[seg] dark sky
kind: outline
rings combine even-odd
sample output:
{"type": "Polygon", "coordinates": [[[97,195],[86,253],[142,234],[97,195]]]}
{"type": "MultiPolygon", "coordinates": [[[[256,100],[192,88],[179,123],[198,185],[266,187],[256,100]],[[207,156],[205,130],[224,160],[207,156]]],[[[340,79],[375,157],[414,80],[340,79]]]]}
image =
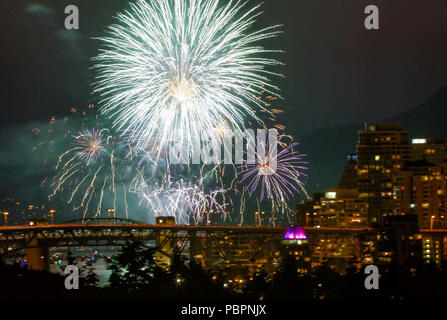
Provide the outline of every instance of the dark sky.
{"type": "MultiPolygon", "coordinates": [[[[316,128],[386,118],[414,107],[433,93],[447,82],[447,1],[443,0],[336,0],[267,0],[264,5],[264,13],[258,25],[283,24],[284,33],[277,39],[266,43],[271,48],[277,48],[287,51],[278,58],[287,64],[282,70],[287,78],[278,82],[286,99],[281,104],[287,115],[281,120],[296,135],[301,136],[316,128]],[[380,11],[380,30],[368,31],[363,27],[364,9],[367,4],[376,4],[380,11]]],[[[111,21],[111,14],[125,6],[125,1],[81,0],[5,0],[0,2],[0,34],[2,41],[2,49],[0,53],[2,85],[0,90],[2,107],[0,117],[2,125],[31,121],[37,118],[47,119],[52,115],[65,115],[72,106],[84,107],[95,98],[91,96],[89,86],[92,76],[88,69],[91,65],[90,58],[95,55],[97,42],[90,38],[100,34],[111,21]],[[78,5],[80,12],[80,31],[64,29],[64,7],[69,4],[78,5]]]]}

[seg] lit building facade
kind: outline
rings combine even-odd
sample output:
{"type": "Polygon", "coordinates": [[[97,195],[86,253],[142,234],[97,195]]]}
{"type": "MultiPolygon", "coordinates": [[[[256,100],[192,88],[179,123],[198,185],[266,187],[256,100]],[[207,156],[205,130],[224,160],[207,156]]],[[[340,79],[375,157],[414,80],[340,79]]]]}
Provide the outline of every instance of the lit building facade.
{"type": "Polygon", "coordinates": [[[351,154],[347,156],[347,157],[342,175],[342,176],[338,184],[338,189],[357,189],[358,178],[357,177],[357,155],[355,154],[351,154]]]}
{"type": "Polygon", "coordinates": [[[367,226],[368,207],[368,202],[363,198],[359,198],[357,189],[335,189],[327,191],[322,195],[318,197],[314,197],[310,200],[297,206],[296,215],[297,213],[297,224],[310,226],[333,227],[363,227],[367,226]]]}
{"type": "Polygon", "coordinates": [[[418,224],[421,229],[438,229],[447,227],[447,207],[446,196],[447,186],[446,182],[447,176],[447,163],[442,163],[438,165],[422,160],[409,162],[402,168],[396,181],[396,196],[399,200],[402,213],[416,214],[418,218],[418,224]]]}
{"type": "MultiPolygon", "coordinates": [[[[438,264],[447,259],[447,237],[442,234],[447,228],[447,150],[445,141],[432,142],[430,138],[416,138],[409,141],[409,133],[401,128],[400,123],[366,123],[364,130],[359,131],[357,153],[348,155],[341,178],[338,185],[338,189],[328,190],[323,194],[315,194],[308,201],[298,204],[296,208],[296,224],[305,226],[346,228],[365,227],[377,227],[374,238],[359,239],[356,245],[360,247],[361,257],[357,260],[364,264],[373,263],[388,263],[411,264],[416,261],[434,262],[438,264]]],[[[327,236],[311,240],[313,267],[325,259],[334,259],[338,262],[353,256],[351,251],[343,249],[351,247],[352,239],[327,236]]]]}
{"type": "Polygon", "coordinates": [[[322,218],[319,224],[331,227],[364,227],[367,225],[368,207],[368,202],[364,199],[358,197],[358,189],[335,189],[333,190],[326,190],[325,195],[321,200],[322,208],[318,216],[322,218]]]}
{"type": "Polygon", "coordinates": [[[315,193],[306,201],[297,204],[295,212],[296,218],[296,224],[303,226],[315,226],[318,219],[317,215],[321,211],[322,207],[321,200],[325,195],[322,193],[315,193]]]}
{"type": "Polygon", "coordinates": [[[366,123],[364,130],[359,131],[357,150],[357,162],[358,184],[359,197],[367,199],[368,205],[368,225],[383,225],[383,215],[400,214],[398,203],[393,196],[395,176],[396,176],[406,161],[411,160],[411,149],[408,138],[408,131],[403,130],[400,123],[390,122],[385,122],[381,123],[366,123]]]}
{"type": "Polygon", "coordinates": [[[428,263],[432,262],[439,265],[443,262],[447,260],[447,250],[444,249],[447,248],[447,237],[440,235],[434,235],[434,234],[430,236],[426,236],[422,237],[422,257],[425,262],[428,263]]]}
{"type": "Polygon", "coordinates": [[[380,264],[396,263],[408,266],[415,266],[422,258],[422,237],[418,232],[419,229],[416,216],[412,214],[407,214],[403,215],[383,216],[384,222],[383,227],[378,230],[376,250],[374,254],[374,260],[380,264]]]}
{"type": "Polygon", "coordinates": [[[438,141],[432,142],[432,140],[428,138],[416,138],[412,140],[411,148],[412,154],[412,160],[414,161],[421,160],[425,160],[432,163],[441,163],[447,161],[447,150],[445,141],[438,141]]]}
{"type": "Polygon", "coordinates": [[[311,258],[310,251],[309,240],[302,226],[291,226],[287,227],[283,238],[280,242],[277,247],[281,251],[280,256],[283,258],[288,256],[294,257],[297,262],[298,272],[303,275],[309,273],[311,269],[311,258]]]}

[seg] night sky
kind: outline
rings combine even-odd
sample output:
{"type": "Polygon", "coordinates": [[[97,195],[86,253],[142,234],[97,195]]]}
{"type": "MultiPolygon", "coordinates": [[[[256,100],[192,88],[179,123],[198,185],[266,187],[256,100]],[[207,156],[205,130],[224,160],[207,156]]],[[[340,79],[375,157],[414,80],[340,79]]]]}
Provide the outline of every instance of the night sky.
{"type": "MultiPolygon", "coordinates": [[[[287,52],[278,57],[287,65],[281,70],[287,78],[277,80],[285,100],[280,104],[288,116],[281,120],[298,138],[317,128],[370,120],[380,120],[412,108],[447,83],[447,3],[442,0],[419,1],[415,0],[372,1],[352,0],[335,1],[319,0],[303,0],[297,1],[276,0],[264,2],[264,13],[258,25],[284,24],[284,34],[266,44],[269,48],[278,48],[287,52]],[[363,10],[368,3],[378,5],[380,12],[380,30],[367,31],[363,26],[364,16],[363,10]]],[[[89,84],[92,79],[90,58],[96,54],[97,42],[92,37],[100,35],[112,19],[113,13],[125,7],[125,1],[117,1],[81,0],[63,1],[59,0],[35,1],[1,1],[0,9],[2,48],[0,55],[3,83],[1,87],[2,105],[0,118],[3,125],[25,122],[36,119],[48,119],[53,115],[65,116],[71,106],[80,107],[96,100],[91,94],[89,84]],[[76,4],[80,11],[80,30],[64,30],[64,7],[69,4],[76,4]]]]}
{"type": "MultiPolygon", "coordinates": [[[[415,107],[447,83],[447,2],[443,0],[420,1],[416,0],[344,0],[340,1],[318,0],[267,0],[263,5],[264,13],[259,20],[257,28],[283,23],[283,34],[264,43],[267,48],[285,50],[277,58],[286,64],[279,69],[286,77],[276,80],[284,98],[279,105],[285,112],[278,120],[294,137],[301,138],[316,129],[371,120],[383,120],[415,107]],[[364,25],[364,8],[370,4],[378,5],[380,12],[380,30],[365,30],[364,25]]],[[[0,2],[0,12],[2,48],[0,56],[2,84],[0,90],[2,97],[0,143],[2,150],[0,165],[2,183],[0,192],[10,191],[10,186],[27,185],[26,175],[10,177],[5,173],[15,166],[21,172],[33,170],[32,165],[21,163],[26,155],[14,146],[20,146],[18,130],[30,130],[38,123],[47,123],[51,116],[64,117],[70,112],[70,108],[86,108],[89,103],[95,103],[97,98],[91,94],[91,83],[94,78],[91,59],[97,54],[98,42],[94,37],[103,35],[107,26],[113,22],[113,14],[127,7],[126,1],[78,0],[44,0],[38,1],[9,0],[0,2]],[[64,30],[64,7],[71,4],[78,6],[80,13],[80,30],[64,30]]]]}

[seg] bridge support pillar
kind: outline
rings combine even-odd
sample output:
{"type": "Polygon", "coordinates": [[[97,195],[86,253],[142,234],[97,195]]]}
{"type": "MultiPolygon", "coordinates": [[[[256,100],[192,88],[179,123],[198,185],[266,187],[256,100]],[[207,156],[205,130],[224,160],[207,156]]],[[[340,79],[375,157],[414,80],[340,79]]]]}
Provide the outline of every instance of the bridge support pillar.
{"type": "Polygon", "coordinates": [[[194,231],[190,231],[189,233],[188,231],[189,241],[189,251],[190,259],[191,261],[195,261],[195,257],[196,253],[195,251],[196,241],[196,234],[194,231]]]}
{"type": "Polygon", "coordinates": [[[156,264],[160,267],[164,268],[168,268],[171,266],[172,260],[173,243],[172,236],[169,231],[160,231],[156,233],[156,247],[157,249],[155,254],[155,258],[156,264]]]}
{"type": "Polygon", "coordinates": [[[212,244],[212,239],[210,233],[207,232],[206,235],[206,249],[205,247],[206,256],[204,260],[206,266],[211,265],[212,244]]]}
{"type": "Polygon", "coordinates": [[[26,249],[26,253],[28,269],[32,270],[43,271],[49,271],[49,250],[48,246],[44,244],[39,241],[36,235],[33,235],[29,242],[29,244],[26,249]]]}

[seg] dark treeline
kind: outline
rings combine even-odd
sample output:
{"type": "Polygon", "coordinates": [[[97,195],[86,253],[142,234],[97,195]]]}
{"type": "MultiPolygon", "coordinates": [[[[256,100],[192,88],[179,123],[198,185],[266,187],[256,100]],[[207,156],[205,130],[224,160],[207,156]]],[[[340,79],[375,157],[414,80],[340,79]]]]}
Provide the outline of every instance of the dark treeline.
{"type": "Polygon", "coordinates": [[[46,272],[32,271],[18,265],[7,265],[0,260],[0,299],[142,299],[165,300],[268,300],[370,300],[447,299],[447,265],[438,266],[421,263],[410,267],[391,264],[380,266],[379,290],[366,290],[364,284],[366,276],[363,271],[353,268],[348,270],[345,275],[340,275],[324,264],[305,275],[298,274],[299,264],[294,257],[286,257],[272,277],[262,271],[250,276],[237,276],[241,281],[229,283],[224,281],[231,273],[225,270],[217,271],[204,270],[201,265],[185,260],[179,255],[175,255],[170,268],[162,268],[155,263],[155,249],[135,242],[123,246],[121,252],[108,261],[108,268],[112,271],[107,287],[98,287],[98,279],[90,262],[81,274],[79,281],[79,290],[67,290],[64,285],[65,277],[46,272]]]}

